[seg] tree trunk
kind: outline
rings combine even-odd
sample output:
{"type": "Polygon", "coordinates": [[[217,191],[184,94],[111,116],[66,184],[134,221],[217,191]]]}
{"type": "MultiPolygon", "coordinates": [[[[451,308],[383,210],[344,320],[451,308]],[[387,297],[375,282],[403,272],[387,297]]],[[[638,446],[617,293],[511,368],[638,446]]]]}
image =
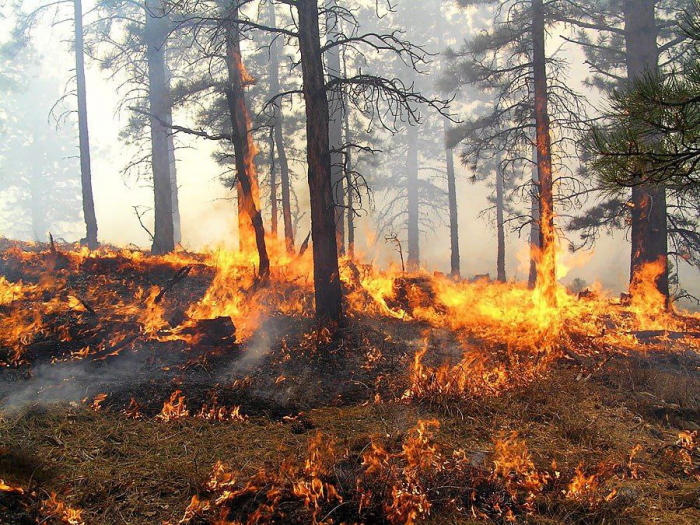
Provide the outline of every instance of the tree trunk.
{"type": "Polygon", "coordinates": [[[451,252],[451,275],[456,278],[460,278],[460,261],[458,225],[458,210],[454,161],[454,154],[453,149],[446,147],[449,130],[449,122],[444,118],[444,134],[448,193],[449,215],[450,238],[451,252]]]}
{"type": "MultiPolygon", "coordinates": [[[[283,113],[277,100],[273,106],[274,114],[274,140],[280,172],[280,181],[282,201],[282,210],[286,248],[288,253],[294,253],[294,232],[291,208],[291,192],[289,168],[284,140],[283,125],[283,113]]],[[[280,92],[279,69],[280,65],[279,61],[281,42],[276,37],[271,45],[269,70],[270,80],[270,91],[273,96],[280,92]]],[[[275,4],[269,2],[268,9],[271,28],[276,26],[275,4]]]]}
{"type": "Polygon", "coordinates": [[[162,6],[158,0],[146,0],[146,10],[145,38],[147,43],[147,53],[149,92],[152,172],[153,171],[155,222],[152,254],[164,254],[174,250],[174,236],[172,194],[169,155],[167,122],[170,97],[167,88],[165,58],[165,45],[168,29],[162,6]]]}
{"type": "MultiPolygon", "coordinates": [[[[352,175],[353,166],[352,155],[352,150],[348,148],[345,155],[344,169],[347,192],[347,226],[348,256],[352,261],[355,257],[355,228],[354,201],[352,175]]],[[[346,99],[344,105],[346,109],[343,113],[344,119],[344,130],[345,142],[349,144],[352,140],[349,121],[349,113],[346,99]]],[[[345,59],[343,65],[345,78],[347,78],[347,64],[345,59]]],[[[347,98],[347,94],[344,90],[344,97],[347,98]]]]}
{"type": "MultiPolygon", "coordinates": [[[[630,285],[638,281],[640,272],[646,264],[662,261],[663,270],[655,284],[658,291],[664,296],[667,308],[669,303],[667,227],[666,216],[666,192],[663,186],[651,187],[634,186],[632,190],[631,229],[631,258],[630,285]]],[[[656,25],[655,8],[656,0],[626,0],[623,5],[625,21],[626,61],[628,81],[632,82],[648,73],[656,73],[658,69],[658,52],[657,41],[658,33],[656,25]]]]}
{"type": "MultiPolygon", "coordinates": [[[[173,214],[173,233],[174,243],[178,244],[182,242],[181,227],[181,221],[179,205],[179,189],[177,181],[177,170],[175,152],[174,136],[171,130],[168,135],[168,155],[173,214]]],[[[172,98],[169,96],[167,110],[167,123],[170,131],[172,128],[173,119],[172,116],[172,98]]],[[[167,52],[165,59],[166,67],[166,82],[167,92],[171,94],[171,76],[170,69],[167,65],[167,52]]]]}
{"type": "Polygon", "coordinates": [[[532,173],[531,178],[532,182],[531,205],[530,252],[530,261],[528,283],[529,289],[534,289],[537,281],[537,267],[536,262],[538,258],[540,244],[539,239],[540,232],[539,225],[539,191],[537,161],[537,147],[533,145],[532,152],[532,173]]]}
{"type": "Polygon", "coordinates": [[[279,117],[276,122],[274,131],[276,148],[280,170],[280,179],[282,202],[282,212],[284,228],[284,234],[287,251],[289,253],[293,253],[295,249],[294,230],[291,207],[291,191],[290,174],[284,141],[284,137],[282,127],[282,122],[283,118],[281,108],[279,108],[279,117]]]}
{"type": "MultiPolygon", "coordinates": [[[[459,238],[458,215],[458,208],[456,188],[456,181],[454,163],[454,153],[453,149],[447,147],[450,127],[450,123],[448,119],[443,119],[448,197],[450,240],[450,261],[451,275],[456,278],[459,278],[461,273],[460,264],[459,238]]],[[[442,11],[442,2],[439,1],[434,3],[435,10],[436,26],[439,42],[439,47],[436,51],[440,53],[441,59],[439,63],[440,73],[443,71],[445,59],[443,50],[447,45],[444,39],[446,35],[445,24],[445,16],[442,11]]]]}
{"type": "Polygon", "coordinates": [[[339,272],[333,195],[331,179],[331,159],[329,141],[329,109],[321,51],[319,28],[319,16],[317,0],[297,0],[296,5],[298,11],[299,41],[303,78],[303,89],[306,107],[307,154],[313,248],[315,304],[317,318],[324,321],[338,323],[342,322],[342,294],[339,272]]]}
{"type": "MultiPolygon", "coordinates": [[[[245,99],[245,83],[249,80],[242,61],[240,42],[240,29],[236,22],[226,22],[226,61],[228,76],[226,95],[232,126],[232,140],[234,148],[237,177],[239,212],[239,233],[243,242],[243,246],[247,246],[253,236],[259,259],[259,275],[263,280],[269,276],[270,265],[265,240],[265,234],[262,216],[259,209],[259,198],[254,159],[256,153],[252,135],[250,118],[245,99]]],[[[230,20],[238,20],[238,0],[234,0],[228,13],[230,20]]]]}
{"type": "MultiPolygon", "coordinates": [[[[170,180],[172,196],[173,218],[173,235],[174,243],[178,244],[182,242],[181,225],[181,220],[179,206],[179,191],[177,179],[177,171],[175,153],[174,137],[172,133],[168,133],[168,151],[170,180]]],[[[169,126],[172,126],[172,114],[170,114],[169,126]]]]}
{"type": "Polygon", "coordinates": [[[87,115],[86,90],[86,84],[84,66],[84,53],[82,0],[74,0],[75,53],[78,107],[79,143],[83,213],[86,226],[86,234],[85,241],[89,249],[94,251],[98,246],[97,238],[98,232],[95,209],[92,184],[90,150],[87,115]]]}
{"type": "Polygon", "coordinates": [[[270,214],[271,218],[270,225],[271,236],[277,241],[278,235],[278,184],[275,160],[276,150],[275,152],[274,129],[274,122],[269,141],[270,151],[270,162],[271,166],[270,173],[270,214]]]}
{"type": "MultiPolygon", "coordinates": [[[[344,254],[344,222],[345,218],[344,177],[344,162],[342,149],[343,145],[342,131],[343,127],[343,114],[342,93],[339,89],[328,93],[330,118],[329,125],[329,139],[331,151],[331,180],[335,205],[336,234],[338,247],[340,256],[344,254]]],[[[326,69],[329,79],[341,78],[341,67],[339,50],[337,46],[329,49],[326,53],[326,69]]],[[[327,11],[326,20],[327,42],[332,42],[338,37],[340,20],[331,11],[327,11]]],[[[328,8],[336,7],[336,0],[330,0],[328,8]]]]}
{"type": "Polygon", "coordinates": [[[406,169],[407,209],[407,224],[408,246],[407,262],[409,270],[414,270],[418,269],[420,263],[419,240],[420,235],[419,224],[419,203],[418,180],[418,125],[408,125],[407,132],[408,139],[406,169]]]}
{"type": "Polygon", "coordinates": [[[548,112],[548,102],[545,45],[545,17],[543,0],[532,0],[532,11],[534,95],[538,173],[540,225],[540,254],[537,272],[537,287],[542,291],[547,304],[554,305],[556,301],[556,242],[554,226],[553,180],[551,150],[550,124],[548,112]]]}
{"type": "Polygon", "coordinates": [[[497,157],[496,180],[496,210],[497,232],[497,280],[500,282],[506,282],[505,255],[505,239],[504,216],[504,176],[499,154],[497,157]]]}

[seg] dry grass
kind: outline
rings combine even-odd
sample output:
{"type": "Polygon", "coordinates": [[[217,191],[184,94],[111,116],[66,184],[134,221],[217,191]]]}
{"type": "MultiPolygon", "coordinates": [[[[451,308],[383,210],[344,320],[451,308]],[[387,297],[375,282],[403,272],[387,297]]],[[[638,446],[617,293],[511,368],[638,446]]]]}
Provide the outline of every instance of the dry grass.
{"type": "MultiPolygon", "coordinates": [[[[595,381],[577,382],[572,371],[560,370],[555,381],[536,384],[524,391],[463,406],[451,416],[423,407],[395,403],[315,409],[304,415],[305,426],[260,418],[241,423],[213,423],[191,419],[167,423],[129,419],[120,414],[63,405],[29,408],[16,415],[6,414],[0,422],[0,441],[3,445],[0,461],[0,477],[36,492],[39,499],[54,491],[70,505],[83,509],[87,523],[141,524],[178,521],[191,497],[199,493],[214,464],[220,460],[247,477],[263,466],[278,465],[286,457],[304,455],[309,436],[317,430],[333,438],[339,448],[357,456],[373,437],[398,444],[418,419],[439,418],[442,425],[435,439],[443,450],[463,448],[479,463],[489,467],[495,437],[516,429],[525,440],[538,468],[550,469],[554,459],[563,478],[569,479],[579,463],[591,469],[604,462],[625,465],[633,446],[641,444],[642,450],[636,459],[642,479],[610,480],[609,489],[617,488],[619,497],[594,509],[551,494],[539,502],[535,513],[520,517],[534,523],[700,523],[698,480],[684,473],[666,451],[677,440],[677,429],[670,428],[667,421],[635,413],[638,396],[628,395],[629,403],[620,403],[615,388],[595,381]]],[[[434,509],[432,523],[462,522],[448,510],[434,509]]],[[[665,382],[658,375],[644,383],[645,391],[665,382]]]]}

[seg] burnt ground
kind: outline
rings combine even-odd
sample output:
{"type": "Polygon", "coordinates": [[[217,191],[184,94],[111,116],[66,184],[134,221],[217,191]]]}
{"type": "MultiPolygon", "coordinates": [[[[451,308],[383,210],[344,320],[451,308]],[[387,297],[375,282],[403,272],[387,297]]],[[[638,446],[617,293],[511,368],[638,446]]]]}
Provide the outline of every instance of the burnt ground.
{"type": "MultiPolygon", "coordinates": [[[[526,441],[536,467],[550,471],[553,459],[562,478],[571,479],[579,464],[590,474],[603,464],[626,465],[634,445],[642,445],[635,457],[639,475],[605,477],[606,491],[618,490],[614,499],[594,503],[565,500],[561,486],[514,512],[518,521],[542,523],[700,523],[700,492],[697,450],[691,453],[693,467],[684,462],[678,442],[679,432],[700,430],[700,359],[692,352],[649,352],[641,345],[639,353],[574,359],[565,356],[538,380],[495,397],[485,396],[437,403],[426,400],[400,400],[409,383],[408,370],[428,326],[357,314],[336,338],[328,337],[309,317],[275,315],[266,319],[255,334],[240,345],[227,338],[188,345],[181,341],[159,342],[139,337],[120,347],[116,341],[126,341],[139,330],[132,319],[119,319],[95,305],[92,312],[59,312],[45,317],[46,328],[26,345],[25,363],[0,368],[0,478],[10,485],[23,487],[25,494],[0,492],[0,523],[61,522],[40,504],[54,492],[71,507],[82,509],[85,523],[178,523],[193,495],[201,495],[214,463],[222,460],[244,480],[263,467],[274,468],[288,458],[304,458],[309,441],[319,432],[344,452],[335,470],[336,485],[352,493],[347,471],[359,470],[362,455],[374,438],[398,450],[418,420],[440,420],[434,439],[440,450],[464,449],[478,469],[492,468],[495,441],[515,430],[526,441]],[[238,406],[246,421],[208,421],[193,417],[203,405],[211,406],[215,399],[219,406],[238,406]],[[166,423],[155,418],[174,390],[181,390],[191,416],[166,423]],[[90,344],[95,354],[79,360],[70,355],[90,344]],[[89,406],[98,394],[107,394],[97,411],[89,406]],[[71,338],[59,337],[63,326],[70,327],[71,338]],[[138,405],[139,418],[128,410],[138,405]]],[[[39,283],[48,270],[63,279],[61,288],[42,297],[45,301],[68,294],[88,298],[96,282],[131,301],[135,287],[167,286],[179,269],[177,265],[109,259],[72,261],[50,253],[27,261],[4,255],[0,271],[10,282],[39,283]]],[[[204,294],[215,272],[195,261],[188,277],[174,285],[165,298],[166,317],[175,317],[204,294]]],[[[461,356],[460,346],[448,330],[432,330],[426,362],[434,365],[461,356]]],[[[369,508],[363,515],[331,503],[319,517],[343,521],[385,522],[388,518],[369,508]]],[[[436,523],[465,523],[470,516],[437,499],[428,521],[436,523]]],[[[286,502],[286,518],[276,522],[311,522],[303,503],[286,502]]],[[[503,522],[508,518],[494,511],[472,520],[503,522]]],[[[248,499],[232,511],[243,518],[248,499]]],[[[8,361],[11,351],[5,347],[0,358],[8,361]]]]}

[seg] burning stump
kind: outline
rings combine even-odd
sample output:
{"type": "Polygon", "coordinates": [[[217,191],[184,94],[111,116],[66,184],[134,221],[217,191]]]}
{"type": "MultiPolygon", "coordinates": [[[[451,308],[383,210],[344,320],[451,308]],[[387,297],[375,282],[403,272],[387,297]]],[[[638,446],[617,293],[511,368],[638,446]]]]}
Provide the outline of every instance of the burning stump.
{"type": "Polygon", "coordinates": [[[394,309],[401,309],[409,313],[418,307],[434,307],[438,304],[435,293],[433,289],[432,281],[429,277],[419,276],[413,277],[405,277],[397,278],[394,282],[394,296],[391,300],[387,300],[387,305],[394,309]]]}
{"type": "Polygon", "coordinates": [[[194,342],[211,345],[216,345],[235,342],[236,337],[236,328],[230,317],[226,316],[210,319],[204,319],[196,320],[192,326],[188,326],[182,329],[180,333],[186,335],[191,336],[194,342]]]}
{"type": "Polygon", "coordinates": [[[595,291],[587,288],[586,289],[579,291],[577,296],[579,300],[595,300],[599,298],[599,294],[595,291]]]}
{"type": "Polygon", "coordinates": [[[626,307],[630,306],[632,303],[632,295],[628,293],[621,293],[620,296],[620,305],[626,307]]]}

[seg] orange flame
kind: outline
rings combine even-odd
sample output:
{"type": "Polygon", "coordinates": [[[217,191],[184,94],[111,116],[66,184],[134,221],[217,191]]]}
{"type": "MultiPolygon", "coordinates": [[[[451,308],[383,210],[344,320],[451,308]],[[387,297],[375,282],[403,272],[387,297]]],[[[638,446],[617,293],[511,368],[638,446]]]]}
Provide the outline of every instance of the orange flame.
{"type": "Polygon", "coordinates": [[[156,417],[156,419],[166,422],[189,417],[189,410],[186,409],[185,397],[180,390],[175,390],[167,401],[166,400],[160,413],[156,417]]]}
{"type": "Polygon", "coordinates": [[[24,494],[24,489],[21,487],[8,485],[4,480],[0,478],[0,491],[10,493],[24,494]]]}
{"type": "Polygon", "coordinates": [[[56,494],[52,491],[50,498],[42,502],[41,511],[49,518],[53,518],[58,519],[62,523],[70,525],[85,525],[82,516],[82,510],[72,508],[68,506],[63,502],[58,500],[56,494]]]}

